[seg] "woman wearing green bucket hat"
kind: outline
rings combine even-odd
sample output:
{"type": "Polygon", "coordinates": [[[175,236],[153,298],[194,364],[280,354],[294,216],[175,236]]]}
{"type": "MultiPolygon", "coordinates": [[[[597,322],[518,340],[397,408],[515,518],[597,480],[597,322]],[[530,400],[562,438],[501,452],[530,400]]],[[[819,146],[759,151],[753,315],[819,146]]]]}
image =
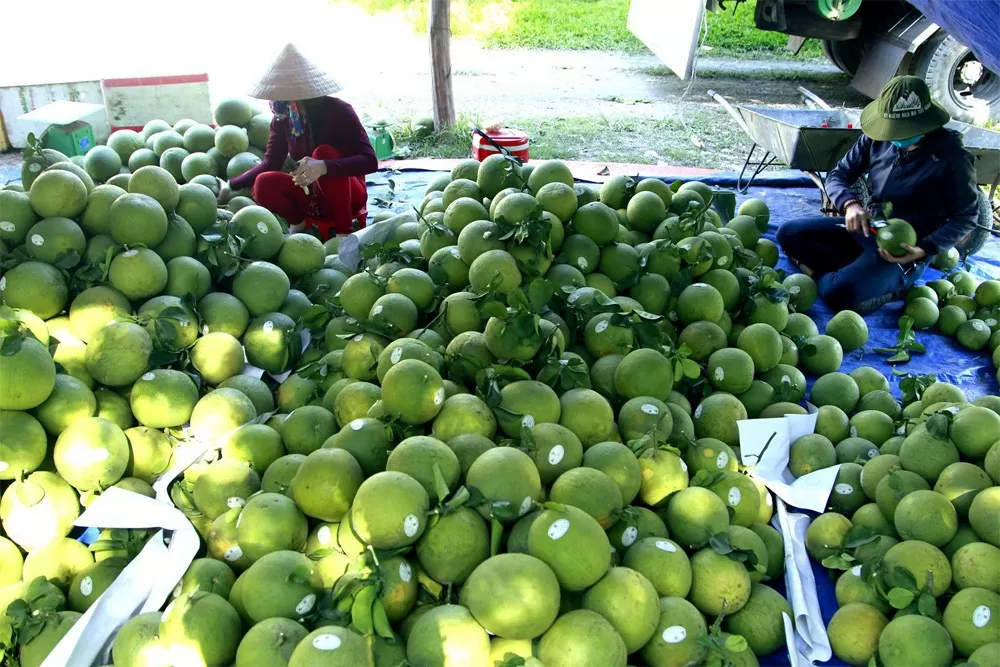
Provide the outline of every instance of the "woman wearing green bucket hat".
{"type": "Polygon", "coordinates": [[[780,226],[776,238],[790,260],[804,272],[815,277],[820,295],[832,308],[871,312],[893,299],[895,295],[916,283],[935,254],[955,246],[977,225],[979,202],[972,155],[965,150],[960,134],[944,127],[950,119],[947,111],[931,99],[926,83],[918,77],[902,76],[891,79],[878,98],[862,111],[860,123],[863,135],[826,178],[827,195],[843,217],[820,216],[788,221],[780,226]],[[883,217],[901,218],[910,223],[917,235],[916,245],[903,244],[904,256],[894,256],[878,248],[869,221],[883,217]],[[866,205],[858,200],[851,186],[867,174],[872,194],[866,205]]]}

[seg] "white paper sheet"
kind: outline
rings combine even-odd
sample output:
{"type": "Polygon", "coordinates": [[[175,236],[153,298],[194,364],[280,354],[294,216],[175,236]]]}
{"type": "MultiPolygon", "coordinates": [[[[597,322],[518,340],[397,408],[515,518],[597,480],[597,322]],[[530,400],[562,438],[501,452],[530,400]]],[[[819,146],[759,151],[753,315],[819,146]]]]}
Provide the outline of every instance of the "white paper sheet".
{"type": "Polygon", "coordinates": [[[771,523],[782,533],[785,552],[785,571],[786,595],[795,615],[796,643],[797,652],[807,664],[828,661],[832,656],[832,651],[823,621],[814,577],[808,554],[805,548],[805,533],[810,521],[807,515],[788,512],[785,504],[780,498],[777,502],[777,512],[771,523]]]}
{"type": "Polygon", "coordinates": [[[200,538],[185,516],[168,504],[125,490],[112,487],[99,496],[76,521],[76,526],[110,528],[158,528],[174,531],[167,546],[162,529],[152,536],[142,550],[126,567],[115,581],[78,621],[56,646],[43,663],[42,667],[86,667],[107,662],[111,641],[118,629],[133,615],[160,609],[192,561],[200,546],[200,538]]]}

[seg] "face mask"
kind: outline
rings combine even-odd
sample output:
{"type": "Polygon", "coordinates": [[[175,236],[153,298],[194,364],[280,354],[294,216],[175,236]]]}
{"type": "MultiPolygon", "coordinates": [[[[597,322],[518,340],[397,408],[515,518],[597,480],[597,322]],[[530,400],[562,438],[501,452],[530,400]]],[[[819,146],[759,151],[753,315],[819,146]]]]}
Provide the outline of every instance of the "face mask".
{"type": "Polygon", "coordinates": [[[895,140],[890,142],[898,149],[904,149],[912,146],[921,140],[925,135],[919,135],[917,136],[902,140],[895,140]]]}

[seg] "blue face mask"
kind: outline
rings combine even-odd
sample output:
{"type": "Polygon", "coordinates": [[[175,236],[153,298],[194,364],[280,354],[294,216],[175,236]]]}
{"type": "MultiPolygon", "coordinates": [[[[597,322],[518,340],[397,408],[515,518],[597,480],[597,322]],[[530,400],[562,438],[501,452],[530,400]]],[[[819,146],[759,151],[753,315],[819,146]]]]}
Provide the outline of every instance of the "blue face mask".
{"type": "Polygon", "coordinates": [[[902,140],[895,140],[890,142],[898,149],[904,149],[912,146],[921,140],[925,136],[922,134],[917,136],[902,140]]]}

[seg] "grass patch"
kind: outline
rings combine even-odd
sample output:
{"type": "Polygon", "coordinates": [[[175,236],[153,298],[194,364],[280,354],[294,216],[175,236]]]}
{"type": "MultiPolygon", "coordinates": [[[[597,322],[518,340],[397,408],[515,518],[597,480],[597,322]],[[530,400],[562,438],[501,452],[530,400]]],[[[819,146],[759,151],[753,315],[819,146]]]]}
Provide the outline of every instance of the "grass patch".
{"type": "MultiPolygon", "coordinates": [[[[749,139],[729,121],[728,114],[720,109],[709,109],[681,118],[664,119],[645,117],[522,118],[509,120],[508,124],[524,131],[531,137],[531,159],[556,159],[647,164],[661,163],[717,169],[731,169],[741,164],[749,139]]],[[[398,147],[405,157],[458,158],[469,157],[471,150],[471,141],[468,129],[475,119],[463,116],[456,126],[422,139],[414,139],[406,122],[393,131],[398,147]]]]}
{"type": "MultiPolygon", "coordinates": [[[[452,32],[455,37],[474,39],[491,48],[523,48],[565,50],[602,50],[647,54],[645,46],[631,34],[627,27],[629,0],[451,0],[452,32]]],[[[705,45],[712,47],[712,55],[724,56],[791,57],[785,49],[786,35],[758,30],[753,21],[756,0],[750,0],[725,10],[707,14],[708,29],[705,45]]],[[[371,14],[402,13],[417,33],[426,33],[429,0],[339,0],[359,6],[371,14]]],[[[820,44],[810,39],[799,54],[803,56],[819,58],[823,56],[820,44]]]]}

